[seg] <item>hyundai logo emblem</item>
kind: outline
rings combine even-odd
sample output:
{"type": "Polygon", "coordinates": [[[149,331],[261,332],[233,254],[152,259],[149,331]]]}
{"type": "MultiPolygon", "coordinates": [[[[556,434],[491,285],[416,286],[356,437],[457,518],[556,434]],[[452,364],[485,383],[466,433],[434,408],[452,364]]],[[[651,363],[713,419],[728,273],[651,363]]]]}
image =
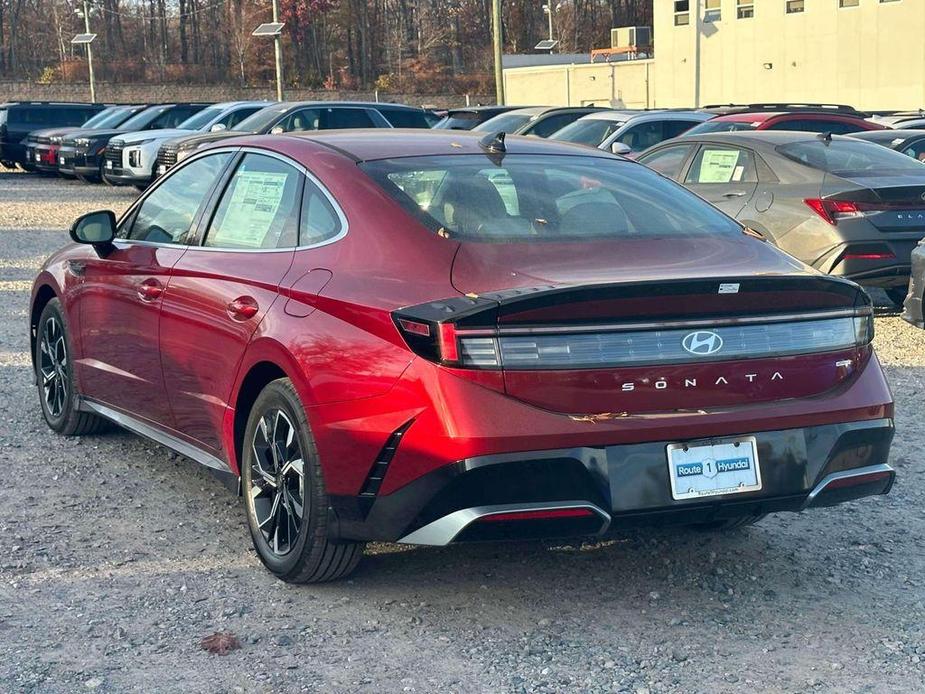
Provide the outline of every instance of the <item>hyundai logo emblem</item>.
{"type": "Polygon", "coordinates": [[[686,334],[682,341],[682,347],[688,352],[694,355],[701,356],[711,355],[721,350],[723,345],[723,340],[717,333],[710,331],[697,331],[686,334]]]}

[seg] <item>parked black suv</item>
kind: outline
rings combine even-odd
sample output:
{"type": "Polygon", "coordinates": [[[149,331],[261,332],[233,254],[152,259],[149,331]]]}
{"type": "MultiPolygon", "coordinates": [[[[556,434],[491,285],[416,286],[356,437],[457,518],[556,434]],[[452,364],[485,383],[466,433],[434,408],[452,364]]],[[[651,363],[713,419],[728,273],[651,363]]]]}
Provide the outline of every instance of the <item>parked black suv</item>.
{"type": "Polygon", "coordinates": [[[33,168],[32,163],[26,161],[26,154],[23,142],[31,131],[58,126],[79,126],[108,106],[103,104],[52,102],[20,102],[6,105],[0,118],[0,162],[9,169],[18,165],[28,170],[33,168]]]}
{"type": "Polygon", "coordinates": [[[59,164],[59,171],[66,174],[72,174],[87,182],[97,182],[102,180],[102,172],[105,165],[105,151],[110,140],[117,135],[124,133],[175,127],[180,123],[209,105],[208,103],[170,103],[150,106],[117,127],[106,129],[82,130],[71,133],[62,141],[59,156],[64,158],[64,165],[59,164]]]}

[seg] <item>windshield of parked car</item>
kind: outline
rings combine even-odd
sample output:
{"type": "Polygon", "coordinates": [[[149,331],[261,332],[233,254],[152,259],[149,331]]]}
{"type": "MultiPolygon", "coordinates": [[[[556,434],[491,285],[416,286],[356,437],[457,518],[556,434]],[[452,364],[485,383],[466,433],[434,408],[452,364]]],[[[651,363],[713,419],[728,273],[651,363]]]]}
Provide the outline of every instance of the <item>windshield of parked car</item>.
{"type": "Polygon", "coordinates": [[[582,118],[562,128],[551,135],[552,139],[597,147],[618,129],[624,125],[626,121],[616,121],[596,118],[592,119],[582,118]]]}
{"type": "Polygon", "coordinates": [[[159,106],[151,107],[142,111],[123,123],[120,127],[121,130],[130,131],[144,130],[154,120],[162,113],[171,106],[159,106]]]}
{"type": "Polygon", "coordinates": [[[208,107],[188,118],[177,125],[177,129],[190,130],[198,130],[205,126],[222,115],[228,109],[221,107],[208,107]]]}
{"type": "Polygon", "coordinates": [[[925,166],[920,162],[901,153],[874,143],[857,140],[832,140],[828,142],[821,139],[810,141],[797,142],[777,147],[777,151],[788,158],[816,169],[835,175],[849,177],[853,175],[874,176],[906,175],[915,174],[925,177],[925,166]]]}
{"type": "Polygon", "coordinates": [[[432,157],[413,157],[365,162],[360,165],[386,192],[435,232],[469,239],[500,242],[559,241],[589,238],[626,238],[699,235],[741,231],[738,224],[690,192],[641,165],[616,159],[575,155],[508,155],[494,160],[485,155],[456,155],[432,157]]]}
{"type": "Polygon", "coordinates": [[[110,122],[117,121],[124,109],[119,107],[109,107],[99,112],[84,123],[81,127],[88,128],[105,127],[110,122]]]}
{"type": "Polygon", "coordinates": [[[504,132],[510,134],[519,129],[531,120],[533,116],[525,114],[505,113],[494,117],[474,127],[473,131],[504,132]]]}
{"type": "Polygon", "coordinates": [[[230,129],[236,132],[241,132],[253,134],[261,133],[274,123],[292,108],[292,105],[273,105],[260,110],[246,118],[230,129]]]}
{"type": "Polygon", "coordinates": [[[751,121],[732,121],[710,120],[695,126],[684,133],[686,135],[723,132],[750,131],[756,129],[760,123],[751,121]]]}

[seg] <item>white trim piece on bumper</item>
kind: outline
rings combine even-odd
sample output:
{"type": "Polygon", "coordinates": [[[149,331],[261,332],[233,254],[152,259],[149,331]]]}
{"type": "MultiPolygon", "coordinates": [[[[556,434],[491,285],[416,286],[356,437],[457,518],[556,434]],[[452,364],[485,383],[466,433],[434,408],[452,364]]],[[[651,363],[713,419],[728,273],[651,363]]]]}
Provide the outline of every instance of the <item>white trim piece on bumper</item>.
{"type": "Polygon", "coordinates": [[[832,473],[823,478],[813,489],[808,496],[803,508],[804,510],[812,506],[818,495],[831,483],[837,480],[848,479],[855,477],[862,477],[870,475],[884,474],[888,475],[894,472],[893,468],[886,464],[877,464],[874,465],[851,469],[832,473]]]}
{"type": "Polygon", "coordinates": [[[610,515],[594,504],[584,501],[563,501],[561,502],[542,502],[485,506],[458,510],[429,523],[398,540],[399,543],[438,546],[448,545],[467,527],[476,520],[488,516],[504,513],[565,510],[570,509],[588,509],[597,515],[603,523],[598,533],[604,533],[609,526],[611,519],[610,515]]]}

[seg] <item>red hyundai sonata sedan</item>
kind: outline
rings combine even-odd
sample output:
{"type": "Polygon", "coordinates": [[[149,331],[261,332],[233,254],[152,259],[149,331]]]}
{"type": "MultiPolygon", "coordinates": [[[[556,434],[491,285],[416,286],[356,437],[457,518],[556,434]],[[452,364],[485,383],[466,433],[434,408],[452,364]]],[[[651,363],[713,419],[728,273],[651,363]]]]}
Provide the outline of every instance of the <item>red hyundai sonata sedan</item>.
{"type": "Polygon", "coordinates": [[[893,400],[871,345],[873,324],[870,300],[854,283],[817,273],[762,241],[685,189],[636,163],[599,151],[543,140],[443,131],[395,131],[242,138],[192,157],[154,185],[118,221],[110,211],[85,215],[71,229],[74,242],[48,259],[34,284],[30,334],[41,406],[48,426],[63,435],[89,434],[109,420],[239,480],[253,542],[267,568],[287,582],[322,581],[344,576],[359,562],[365,540],[441,545],[466,540],[599,535],[639,523],[676,523],[723,529],[753,522],[770,512],[800,510],[888,492],[895,476],[887,462],[893,431],[893,400]]]}

